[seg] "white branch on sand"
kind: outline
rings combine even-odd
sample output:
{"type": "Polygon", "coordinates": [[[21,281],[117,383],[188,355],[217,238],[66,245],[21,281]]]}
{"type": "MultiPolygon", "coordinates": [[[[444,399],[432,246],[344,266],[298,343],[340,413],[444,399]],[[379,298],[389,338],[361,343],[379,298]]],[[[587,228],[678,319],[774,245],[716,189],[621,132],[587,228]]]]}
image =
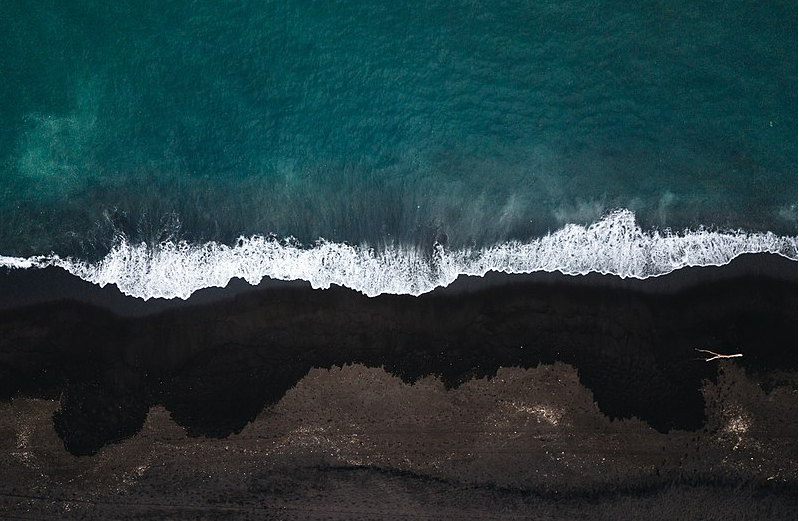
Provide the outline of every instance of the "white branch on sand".
{"type": "Polygon", "coordinates": [[[706,353],[713,356],[709,358],[703,358],[702,360],[708,362],[713,360],[722,359],[734,358],[739,357],[743,357],[743,353],[728,354],[730,355],[721,354],[708,350],[701,349],[695,348],[696,352],[706,353]]]}

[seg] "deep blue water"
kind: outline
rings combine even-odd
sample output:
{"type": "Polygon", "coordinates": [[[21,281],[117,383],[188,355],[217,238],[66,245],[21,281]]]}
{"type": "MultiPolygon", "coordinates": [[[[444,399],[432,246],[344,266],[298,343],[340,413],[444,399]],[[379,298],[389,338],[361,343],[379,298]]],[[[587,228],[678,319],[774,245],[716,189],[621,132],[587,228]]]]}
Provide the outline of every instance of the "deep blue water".
{"type": "Polygon", "coordinates": [[[431,251],[436,243],[453,250],[533,240],[570,223],[591,224],[619,207],[633,211],[642,229],[735,229],[795,236],[797,231],[797,6],[795,0],[722,2],[516,1],[218,1],[4,1],[0,12],[0,255],[23,257],[54,253],[96,262],[123,239],[156,248],[162,241],[235,244],[239,236],[293,237],[306,249],[320,238],[337,243],[431,251]]]}

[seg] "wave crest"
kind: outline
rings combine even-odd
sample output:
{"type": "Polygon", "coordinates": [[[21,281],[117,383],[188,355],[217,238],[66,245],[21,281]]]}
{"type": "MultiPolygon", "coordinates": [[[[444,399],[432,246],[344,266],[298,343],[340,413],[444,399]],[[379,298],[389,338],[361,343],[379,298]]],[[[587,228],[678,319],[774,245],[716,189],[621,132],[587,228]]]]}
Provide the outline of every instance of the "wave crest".
{"type": "Polygon", "coordinates": [[[130,244],[123,240],[96,264],[54,255],[26,258],[0,257],[0,266],[15,268],[58,266],[83,279],[101,286],[114,283],[124,294],[140,298],[187,298],[198,289],[226,286],[232,278],[240,278],[255,286],[265,277],[280,280],[306,280],[316,289],[340,285],[374,296],[386,293],[418,295],[449,284],[461,275],[483,276],[490,271],[510,273],[559,272],[569,275],[583,275],[591,272],[643,279],[663,275],[684,267],[722,265],[745,253],[774,253],[797,261],[797,238],[768,233],[723,232],[701,229],[676,233],[669,231],[642,231],[631,211],[621,209],[588,226],[572,224],[531,242],[510,242],[479,250],[464,249],[451,251],[437,245],[431,257],[408,248],[394,247],[378,252],[370,248],[320,241],[312,248],[304,248],[292,241],[256,236],[239,239],[233,247],[211,241],[202,245],[166,242],[154,247],[143,244],[130,244]]]}

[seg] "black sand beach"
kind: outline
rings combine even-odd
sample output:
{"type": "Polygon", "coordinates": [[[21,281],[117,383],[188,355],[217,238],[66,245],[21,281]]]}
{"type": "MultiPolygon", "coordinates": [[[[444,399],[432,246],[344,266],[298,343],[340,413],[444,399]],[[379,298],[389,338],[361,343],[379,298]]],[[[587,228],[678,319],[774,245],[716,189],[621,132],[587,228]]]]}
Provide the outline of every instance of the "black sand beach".
{"type": "Polygon", "coordinates": [[[594,274],[589,276],[491,274],[481,279],[465,278],[420,297],[383,295],[371,299],[348,289],[313,290],[304,283],[267,281],[254,289],[239,280],[226,289],[202,290],[186,301],[142,301],[123,296],[114,287],[98,288],[54,268],[0,273],[0,514],[7,519],[136,518],[414,519],[623,518],[796,519],[797,509],[797,263],[773,255],[742,256],[725,267],[687,268],[656,279],[632,280],[594,274]],[[696,349],[741,357],[704,361],[713,355],[696,349]]]}

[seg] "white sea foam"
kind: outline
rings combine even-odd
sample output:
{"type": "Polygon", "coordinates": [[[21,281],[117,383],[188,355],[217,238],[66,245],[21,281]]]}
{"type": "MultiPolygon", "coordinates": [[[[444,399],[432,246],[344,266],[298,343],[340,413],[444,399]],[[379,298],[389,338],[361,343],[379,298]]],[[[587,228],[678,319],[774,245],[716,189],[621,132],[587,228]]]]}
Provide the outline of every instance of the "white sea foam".
{"type": "Polygon", "coordinates": [[[479,250],[447,250],[438,245],[432,257],[404,248],[391,248],[378,252],[368,248],[321,241],[311,248],[304,248],[292,242],[257,236],[240,239],[234,247],[212,242],[200,245],[167,242],[155,247],[122,241],[99,263],[93,264],[54,255],[28,258],[0,257],[0,266],[15,268],[58,266],[85,280],[99,285],[114,284],[125,294],[140,298],[187,298],[200,288],[225,287],[234,276],[256,285],[265,277],[280,280],[306,280],[315,288],[329,288],[332,284],[345,286],[371,296],[387,293],[418,295],[451,283],[460,275],[484,275],[490,271],[513,273],[549,272],[558,271],[572,276],[592,272],[641,279],[663,275],[683,267],[723,265],[740,255],[748,253],[774,253],[797,261],[797,238],[776,235],[772,233],[721,232],[702,229],[682,232],[644,231],[636,224],[634,214],[627,210],[617,210],[591,226],[568,225],[557,231],[526,243],[510,242],[479,250]]]}

